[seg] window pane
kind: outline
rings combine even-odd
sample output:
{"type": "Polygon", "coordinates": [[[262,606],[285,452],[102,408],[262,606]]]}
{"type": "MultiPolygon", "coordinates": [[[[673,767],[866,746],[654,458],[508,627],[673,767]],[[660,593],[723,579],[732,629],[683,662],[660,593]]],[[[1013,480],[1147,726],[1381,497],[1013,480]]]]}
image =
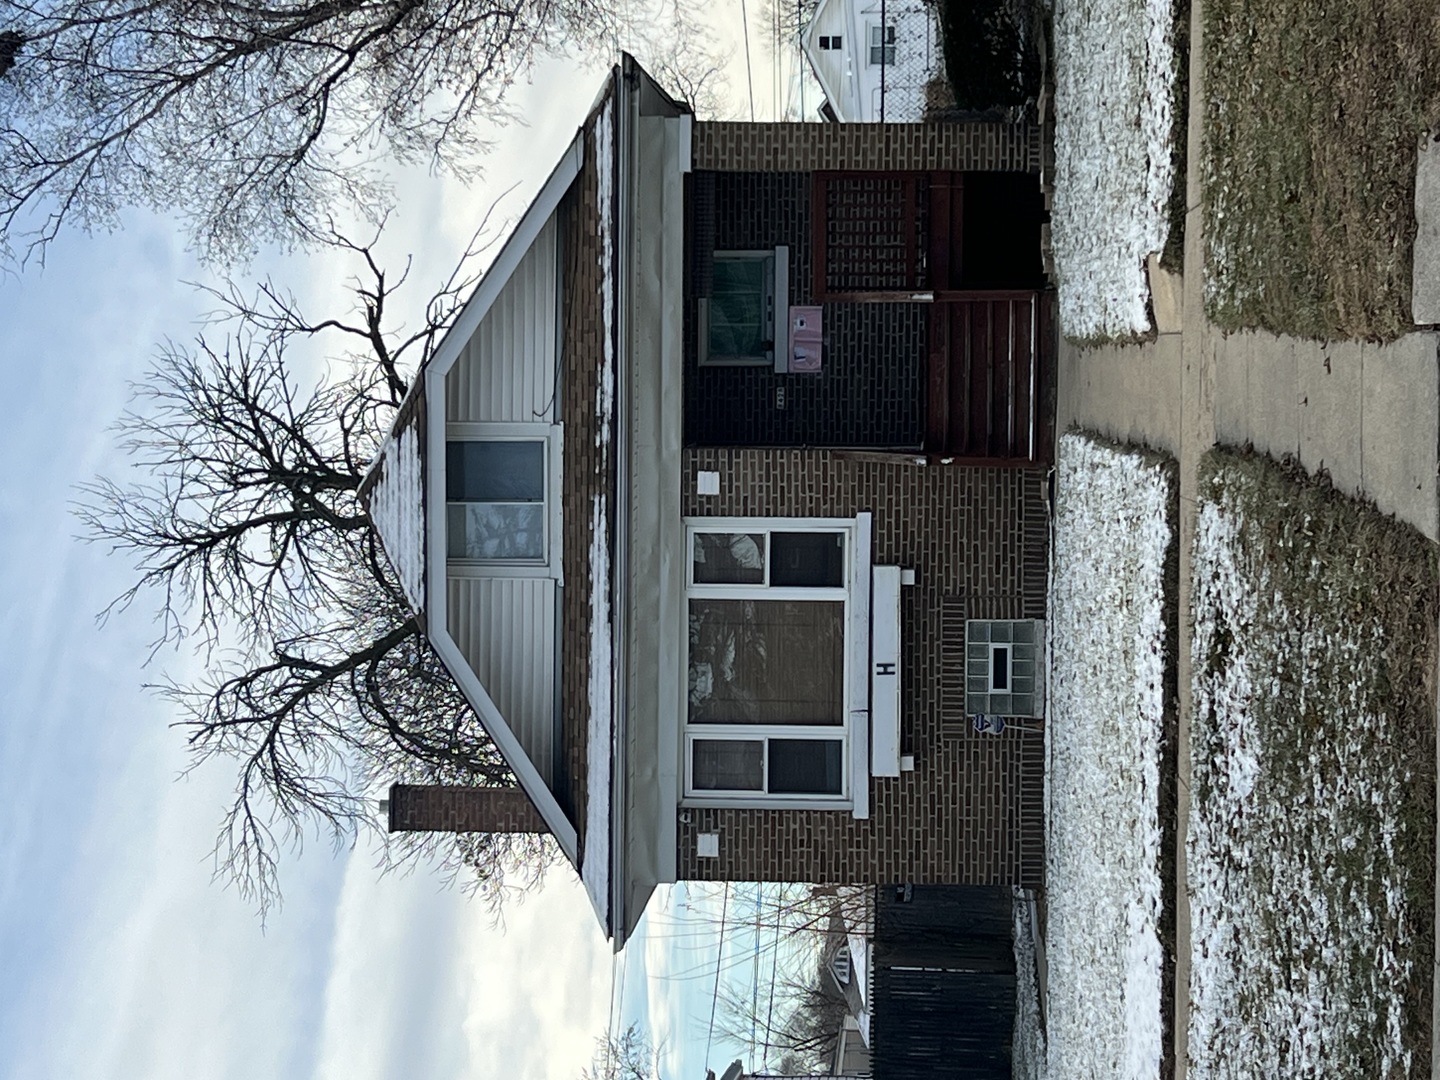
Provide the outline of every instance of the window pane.
{"type": "Polygon", "coordinates": [[[769,744],[769,794],[816,794],[841,795],[842,789],[843,749],[839,740],[795,739],[770,739],[769,744]]]}
{"type": "Polygon", "coordinates": [[[692,785],[697,790],[758,791],[763,790],[763,742],[756,740],[711,740],[697,739],[692,744],[692,785]]]}
{"type": "Polygon", "coordinates": [[[463,502],[448,504],[447,557],[455,559],[502,561],[513,560],[542,560],[545,556],[545,509],[542,503],[512,503],[463,502]]]}
{"type": "Polygon", "coordinates": [[[840,600],[826,602],[692,599],[689,604],[689,723],[842,725],[843,721],[844,604],[840,600]]]}
{"type": "Polygon", "coordinates": [[[770,582],[771,586],[804,587],[839,587],[844,585],[844,561],[843,533],[780,533],[771,533],[771,553],[772,565],[770,582]]]}
{"type": "Polygon", "coordinates": [[[728,257],[716,252],[713,268],[713,285],[709,308],[709,351],[712,356],[740,357],[763,356],[772,347],[771,330],[767,317],[766,302],[772,272],[769,257],[728,257]]]}
{"type": "Polygon", "coordinates": [[[446,501],[544,502],[544,443],[535,440],[521,441],[447,441],[446,466],[446,501]]]}
{"type": "Polygon", "coordinates": [[[724,533],[695,533],[693,551],[694,582],[702,584],[764,584],[765,577],[764,561],[765,537],[763,533],[744,534],[724,533]]]}
{"type": "Polygon", "coordinates": [[[1005,646],[995,646],[992,651],[991,662],[991,689],[995,691],[1009,690],[1009,649],[1005,646]]]}

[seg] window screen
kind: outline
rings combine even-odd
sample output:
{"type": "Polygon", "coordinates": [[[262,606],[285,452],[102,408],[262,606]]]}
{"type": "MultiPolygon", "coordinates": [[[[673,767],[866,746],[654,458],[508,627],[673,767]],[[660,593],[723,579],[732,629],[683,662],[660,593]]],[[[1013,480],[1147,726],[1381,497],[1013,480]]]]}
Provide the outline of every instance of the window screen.
{"type": "Polygon", "coordinates": [[[692,745],[692,782],[695,789],[717,791],[762,791],[764,776],[764,742],[759,740],[696,739],[692,745]]]}
{"type": "Polygon", "coordinates": [[[538,440],[454,440],[446,445],[447,558],[478,561],[540,561],[546,556],[545,443],[538,440]]]}
{"type": "Polygon", "coordinates": [[[709,355],[711,359],[734,358],[764,358],[773,348],[773,256],[742,256],[717,252],[714,259],[712,291],[709,304],[709,355]]]}
{"type": "Polygon", "coordinates": [[[713,724],[806,724],[839,725],[843,723],[844,603],[839,601],[786,601],[692,598],[689,603],[689,722],[713,724]]]}
{"type": "Polygon", "coordinates": [[[768,741],[769,754],[768,789],[770,794],[786,794],[839,795],[842,791],[843,747],[837,739],[795,739],[773,738],[768,741]]]}

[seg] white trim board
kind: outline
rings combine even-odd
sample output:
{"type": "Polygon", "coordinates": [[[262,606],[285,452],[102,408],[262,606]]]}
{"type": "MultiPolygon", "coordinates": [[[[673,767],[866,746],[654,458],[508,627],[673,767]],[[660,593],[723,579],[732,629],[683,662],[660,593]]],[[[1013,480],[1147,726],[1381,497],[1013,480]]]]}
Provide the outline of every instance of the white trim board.
{"type": "Polygon", "coordinates": [[[584,161],[584,130],[576,136],[523,216],[439,345],[427,370],[444,375],[453,365],[551,216],[579,173],[584,161]]]}

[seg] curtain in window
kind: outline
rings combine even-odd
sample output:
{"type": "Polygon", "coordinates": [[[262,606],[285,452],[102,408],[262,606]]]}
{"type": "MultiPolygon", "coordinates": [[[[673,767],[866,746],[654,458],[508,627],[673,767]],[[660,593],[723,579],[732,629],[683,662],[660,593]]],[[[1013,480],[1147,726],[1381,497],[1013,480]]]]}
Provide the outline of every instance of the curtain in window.
{"type": "Polygon", "coordinates": [[[689,604],[689,723],[842,725],[843,721],[844,605],[841,601],[792,601],[692,599],[689,604]]]}

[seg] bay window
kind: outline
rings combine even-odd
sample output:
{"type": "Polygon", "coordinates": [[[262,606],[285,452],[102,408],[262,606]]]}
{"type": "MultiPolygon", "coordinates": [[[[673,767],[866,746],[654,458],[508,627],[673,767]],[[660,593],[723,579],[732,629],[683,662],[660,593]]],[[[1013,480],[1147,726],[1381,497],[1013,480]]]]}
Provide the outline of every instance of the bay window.
{"type": "MultiPolygon", "coordinates": [[[[726,521],[694,519],[689,526],[687,689],[685,724],[686,792],[692,799],[748,799],[833,803],[849,799],[852,713],[867,703],[855,699],[856,652],[869,644],[856,638],[853,595],[857,565],[857,532],[855,519],[726,521]]],[[[862,557],[868,587],[868,550],[862,557]]]]}

